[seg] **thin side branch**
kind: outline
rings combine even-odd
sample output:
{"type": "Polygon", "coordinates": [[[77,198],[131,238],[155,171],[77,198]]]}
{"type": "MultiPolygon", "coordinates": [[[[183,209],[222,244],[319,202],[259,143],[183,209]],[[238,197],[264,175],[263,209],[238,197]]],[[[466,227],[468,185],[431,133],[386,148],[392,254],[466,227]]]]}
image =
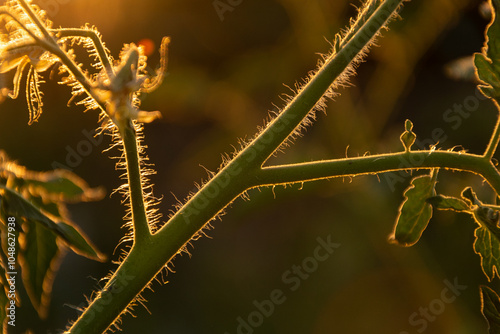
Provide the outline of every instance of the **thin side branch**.
{"type": "Polygon", "coordinates": [[[483,156],[472,154],[448,151],[415,151],[339,159],[266,167],[255,173],[255,186],[258,187],[279,184],[286,184],[348,176],[371,175],[387,172],[424,169],[442,168],[460,171],[465,171],[481,175],[498,194],[500,190],[500,174],[490,161],[486,161],[483,156]]]}
{"type": "Polygon", "coordinates": [[[106,70],[107,74],[110,79],[114,76],[114,69],[112,65],[107,51],[101,40],[99,34],[95,31],[91,29],[66,28],[56,29],[49,30],[58,36],[59,39],[75,37],[82,37],[91,39],[93,43],[99,57],[100,62],[106,70]]]}

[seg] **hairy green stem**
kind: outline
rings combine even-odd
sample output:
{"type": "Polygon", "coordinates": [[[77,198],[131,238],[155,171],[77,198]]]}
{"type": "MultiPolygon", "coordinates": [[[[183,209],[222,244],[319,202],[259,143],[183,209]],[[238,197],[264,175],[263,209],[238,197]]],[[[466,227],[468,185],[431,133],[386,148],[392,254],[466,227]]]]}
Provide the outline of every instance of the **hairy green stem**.
{"type": "Polygon", "coordinates": [[[112,324],[116,322],[121,314],[131,306],[132,302],[136,297],[148,284],[162,268],[165,263],[155,262],[154,253],[158,253],[158,248],[153,244],[145,207],[138,146],[134,125],[128,122],[124,122],[117,125],[123,142],[127,173],[134,238],[134,242],[131,251],[102,291],[98,295],[89,308],[81,315],[76,323],[71,328],[69,333],[103,333],[112,324]],[[144,268],[144,263],[150,263],[149,268],[144,268]]]}
{"type": "MultiPolygon", "coordinates": [[[[310,81],[289,104],[282,113],[267,126],[265,130],[234,158],[206,184],[156,233],[151,238],[149,247],[139,247],[135,243],[130,252],[105,287],[71,328],[68,333],[102,333],[113,323],[159,271],[179,253],[185,249],[187,243],[202,230],[205,225],[213,219],[238,196],[248,189],[259,186],[258,181],[261,166],[268,158],[296,129],[329,89],[334,82],[367,46],[398,8],[404,0],[386,0],[374,11],[367,13],[367,17],[358,18],[366,21],[344,47],[327,60],[310,81]],[[118,294],[112,295],[115,282],[121,282],[123,277],[133,277],[131,282],[118,294]],[[103,306],[107,301],[113,307],[106,307],[106,312],[102,312],[103,306]]],[[[132,200],[132,211],[136,212],[134,206],[138,206],[138,210],[145,208],[132,200]]],[[[392,159],[393,169],[398,169],[399,161],[392,159]]]]}
{"type": "Polygon", "coordinates": [[[321,161],[287,165],[266,167],[255,174],[255,183],[259,186],[293,183],[338,177],[355,176],[408,170],[440,168],[469,172],[481,175],[498,194],[500,190],[500,174],[490,161],[485,160],[481,155],[447,151],[416,151],[358,157],[321,161]]]}
{"type": "MultiPolygon", "coordinates": [[[[497,122],[494,129],[489,143],[483,156],[489,160],[493,158],[494,153],[495,153],[499,143],[500,139],[500,114],[497,118],[497,122]]],[[[498,109],[500,109],[500,107],[495,100],[495,104],[498,109]]]]}
{"type": "Polygon", "coordinates": [[[204,224],[212,219],[227,205],[245,189],[249,187],[246,183],[248,179],[242,173],[244,169],[234,164],[228,166],[201,189],[162,229],[162,233],[157,233],[152,236],[149,245],[135,243],[124,261],[102,291],[94,300],[67,333],[76,334],[101,333],[118,320],[122,313],[127,309],[137,296],[166,264],[169,260],[182,251],[185,244],[204,224]]]}
{"type": "Polygon", "coordinates": [[[349,65],[358,58],[369,45],[380,29],[385,26],[397,9],[404,0],[386,0],[378,8],[375,12],[367,10],[365,13],[369,18],[361,16],[358,20],[365,21],[362,25],[355,23],[354,26],[359,28],[355,35],[350,38],[346,45],[336,52],[334,51],[317,72],[285,108],[281,114],[269,124],[265,130],[249,145],[248,149],[255,150],[256,158],[253,162],[261,166],[300,125],[306,117],[339,78],[349,65]]]}
{"type": "Polygon", "coordinates": [[[90,305],[66,333],[77,334],[98,334],[103,333],[115,323],[118,327],[119,318],[122,313],[126,313],[129,308],[133,306],[133,301],[136,297],[148,284],[157,274],[158,268],[162,268],[163,264],[154,262],[156,259],[152,256],[159,251],[157,247],[144,247],[144,245],[139,247],[135,244],[132,248],[126,259],[122,262],[118,269],[102,290],[98,292],[97,296],[90,305]],[[149,263],[152,265],[144,266],[145,263],[149,263]]]}
{"type": "Polygon", "coordinates": [[[267,167],[260,170],[247,171],[246,166],[230,164],[220,172],[177,212],[159,232],[152,236],[150,247],[134,247],[103,291],[107,293],[98,297],[80,318],[69,333],[81,333],[86,332],[99,333],[115,320],[127,306],[163,266],[175,257],[194,234],[198,233],[200,227],[215,217],[230,203],[243,192],[251,188],[274,185],[357,175],[365,175],[419,169],[441,168],[471,172],[482,176],[496,191],[500,193],[500,174],[492,164],[479,155],[445,151],[414,151],[363,157],[349,158],[291,165],[267,167]],[[101,312],[107,297],[114,308],[106,307],[106,312],[101,312]],[[108,291],[121,291],[115,295],[108,291]]]}
{"type": "Polygon", "coordinates": [[[130,123],[119,126],[120,133],[123,143],[126,162],[128,185],[129,189],[130,201],[134,234],[134,242],[137,243],[149,242],[151,236],[151,232],[149,228],[146,211],[147,209],[144,202],[143,186],[140,165],[140,160],[134,124],[130,123]]]}
{"type": "Polygon", "coordinates": [[[58,29],[52,29],[51,32],[57,34],[58,38],[82,37],[91,39],[93,43],[99,57],[99,60],[105,69],[109,79],[114,78],[114,69],[112,65],[105,47],[101,40],[99,35],[96,31],[89,29],[63,28],[58,29]]]}
{"type": "MultiPolygon", "coordinates": [[[[97,292],[96,297],[68,331],[72,334],[103,333],[119,321],[119,317],[131,307],[158,272],[178,254],[186,250],[187,244],[212,220],[219,216],[233,200],[248,190],[254,188],[340,177],[364,175],[420,169],[441,168],[471,172],[482,176],[500,194],[500,174],[491,161],[500,140],[500,117],[497,122],[490,142],[483,156],[449,151],[407,151],[398,153],[340,159],[276,166],[262,167],[269,157],[278,149],[307,122],[307,118],[329,92],[335,84],[344,79],[343,74],[351,70],[381,29],[385,27],[404,0],[371,0],[342,40],[336,39],[332,54],[276,118],[269,123],[264,130],[180,208],[158,232],[152,235],[148,222],[141,171],[139,151],[134,125],[127,117],[134,113],[126,113],[123,119],[114,119],[123,142],[126,163],[134,239],[131,250],[102,290],[97,292]]],[[[97,92],[97,83],[92,82],[60,45],[66,39],[73,37],[85,37],[93,41],[98,57],[111,80],[116,76],[106,49],[95,31],[82,29],[48,29],[25,0],[18,0],[21,6],[40,31],[30,31],[10,12],[0,11],[0,15],[5,14],[10,16],[41,46],[58,57],[73,77],[105,113],[106,106],[117,107],[112,104],[130,105],[129,92],[123,95],[123,101],[104,101],[97,92]]],[[[126,70],[137,68],[137,51],[128,60],[123,75],[129,74],[126,70]]],[[[166,48],[168,40],[161,44],[166,48]]],[[[157,86],[154,80],[150,86],[157,86]]]]}
{"type": "Polygon", "coordinates": [[[59,47],[56,42],[50,43],[43,40],[43,46],[48,50],[58,57],[64,65],[68,70],[74,77],[82,87],[88,96],[92,97],[97,104],[101,110],[107,114],[105,103],[102,100],[97,94],[91,82],[84,73],[66,53],[66,52],[59,47]]]}

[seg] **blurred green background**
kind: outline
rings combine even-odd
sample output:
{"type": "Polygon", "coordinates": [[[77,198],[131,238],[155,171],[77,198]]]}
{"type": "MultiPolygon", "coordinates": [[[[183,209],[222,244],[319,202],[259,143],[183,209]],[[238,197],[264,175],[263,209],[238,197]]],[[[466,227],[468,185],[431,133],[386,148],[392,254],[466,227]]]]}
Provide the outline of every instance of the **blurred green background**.
{"type": "MultiPolygon", "coordinates": [[[[221,221],[212,222],[215,229],[205,232],[211,237],[192,242],[191,255],[175,258],[165,286],[153,283],[154,292],[144,292],[150,314],[139,304],[133,313],[138,317],[124,316],[122,326],[124,333],[238,333],[238,318],[257,322],[255,301],[269,299],[272,291],[281,289],[286,299],[260,324],[239,333],[382,333],[386,334],[443,333],[485,333],[487,326],[481,315],[478,284],[487,283],[480,267],[480,257],[472,252],[475,225],[468,216],[437,211],[418,245],[402,249],[387,242],[411,174],[393,174],[309,183],[292,187],[249,191],[250,201],[236,200],[221,221]],[[328,238],[341,245],[293,291],[282,277],[287,271],[311,257],[318,244],[317,238],[328,238]],[[466,286],[451,304],[441,299],[449,281],[466,286]]],[[[168,75],[162,87],[144,98],[143,110],[161,110],[163,118],[145,127],[147,154],[159,173],[152,177],[156,195],[163,198],[161,210],[166,217],[175,203],[196,189],[194,183],[207,178],[206,168],[215,172],[221,162],[221,153],[232,152],[239,138],[251,137],[274,105],[282,106],[281,94],[290,92],[283,84],[292,86],[317,65],[317,52],[326,53],[334,36],[357,11],[350,0],[277,0],[233,1],[232,10],[218,14],[212,1],[53,0],[41,2],[53,19],[54,26],[75,27],[88,23],[97,27],[115,57],[123,44],[148,39],[158,44],[164,35],[172,36],[168,75]]],[[[352,87],[340,89],[335,101],[329,102],[327,113],[318,113],[317,122],[283,154],[276,156],[269,163],[287,163],[400,151],[399,136],[406,118],[413,120],[415,132],[427,149],[436,131],[443,131],[439,148],[448,149],[459,144],[468,152],[483,153],[497,114],[492,104],[476,98],[475,82],[455,80],[446,75],[445,67],[453,60],[480,51],[487,20],[479,14],[480,0],[428,0],[407,2],[399,20],[394,22],[351,80],[352,87]],[[457,114],[457,105],[467,112],[457,114]]],[[[0,148],[29,169],[50,170],[56,163],[69,166],[93,186],[104,186],[108,194],[121,184],[113,156],[119,155],[116,150],[100,154],[111,145],[107,137],[94,146],[84,134],[95,130],[98,115],[94,110],[83,114],[81,106],[66,107],[70,90],[48,79],[44,87],[44,112],[39,121],[30,127],[24,97],[0,104],[0,148]],[[69,151],[93,147],[78,159],[67,161],[69,151]]],[[[27,320],[22,323],[38,327],[36,333],[57,333],[78,316],[75,308],[100,285],[99,279],[117,267],[111,262],[99,264],[68,252],[55,281],[49,318],[45,321],[27,320]]],[[[115,248],[125,231],[121,228],[124,211],[119,194],[100,201],[70,206],[72,218],[111,259],[117,260],[120,250],[115,248]]],[[[480,178],[464,173],[441,171],[438,192],[457,196],[465,186],[471,185],[485,202],[493,195],[480,178]]],[[[155,51],[148,63],[153,69],[159,60],[155,51]]],[[[30,319],[30,310],[22,310],[17,319],[30,319]]]]}

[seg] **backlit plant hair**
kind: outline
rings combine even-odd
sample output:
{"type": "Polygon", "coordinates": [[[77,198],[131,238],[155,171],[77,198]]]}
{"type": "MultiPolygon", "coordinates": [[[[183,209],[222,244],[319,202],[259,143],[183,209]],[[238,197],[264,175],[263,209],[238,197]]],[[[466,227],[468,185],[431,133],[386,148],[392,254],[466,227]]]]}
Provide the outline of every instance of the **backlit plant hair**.
{"type": "MultiPolygon", "coordinates": [[[[25,0],[11,0],[0,8],[1,29],[0,42],[0,73],[16,70],[9,97],[16,98],[19,94],[21,78],[27,73],[26,91],[30,125],[40,117],[43,105],[40,87],[47,70],[57,68],[63,77],[61,83],[72,88],[71,101],[79,99],[76,103],[100,112],[102,130],[112,134],[115,144],[123,150],[123,159],[119,165],[125,172],[126,184],[117,190],[124,193],[129,211],[125,219],[132,232],[124,238],[132,243],[129,252],[125,254],[117,270],[109,276],[105,287],[95,292],[77,320],[67,329],[67,333],[102,333],[115,328],[119,329],[120,317],[134,305],[144,301],[140,294],[176,255],[186,250],[186,245],[200,236],[211,221],[220,216],[225,208],[237,197],[245,196],[248,189],[307,182],[315,180],[378,174],[393,171],[423,169],[431,171],[428,175],[415,177],[407,191],[390,241],[407,247],[418,242],[432,215],[432,209],[454,210],[470,214],[478,225],[474,249],[481,256],[483,270],[490,281],[498,274],[499,260],[493,257],[500,244],[498,205],[482,203],[470,188],[466,188],[459,198],[436,195],[435,186],[440,169],[465,171],[481,175],[498,195],[500,188],[500,174],[492,161],[500,139],[500,127],[498,122],[483,155],[439,149],[435,146],[428,150],[412,150],[416,138],[412,123],[407,121],[401,138],[402,148],[401,152],[274,166],[266,165],[267,159],[280,150],[284,150],[290,141],[303,133],[303,129],[314,121],[316,111],[325,109],[325,99],[336,96],[338,87],[344,86],[383,29],[395,18],[404,0],[369,0],[359,9],[357,19],[352,19],[348,28],[335,36],[329,53],[322,56],[317,68],[302,83],[297,85],[282,110],[271,113],[267,122],[250,141],[240,141],[242,149],[225,158],[218,171],[193,194],[163,223],[155,207],[157,203],[146,176],[154,172],[147,166],[143,146],[142,125],[161,117],[158,111],[149,112],[140,110],[140,94],[153,91],[163,80],[167,65],[168,37],[162,40],[160,66],[153,77],[146,71],[146,57],[142,48],[134,44],[125,45],[116,60],[109,53],[96,29],[88,25],[79,29],[53,28],[42,10],[25,0]],[[86,50],[93,61],[92,69],[85,69],[77,61],[72,47],[80,45],[86,50]],[[402,166],[401,161],[420,162],[402,166]],[[493,240],[487,245],[483,240],[493,240]]],[[[495,15],[488,30],[489,39],[481,54],[476,55],[476,69],[482,82],[481,91],[495,102],[500,98],[500,85],[495,75],[500,57],[490,45],[500,28],[495,15]]],[[[485,303],[487,320],[491,320],[492,309],[499,297],[490,289],[482,286],[482,293],[492,303],[485,303]]],[[[490,1],[495,14],[499,7],[499,0],[490,1]]],[[[10,188],[5,184],[0,191],[9,192],[10,188]]]]}

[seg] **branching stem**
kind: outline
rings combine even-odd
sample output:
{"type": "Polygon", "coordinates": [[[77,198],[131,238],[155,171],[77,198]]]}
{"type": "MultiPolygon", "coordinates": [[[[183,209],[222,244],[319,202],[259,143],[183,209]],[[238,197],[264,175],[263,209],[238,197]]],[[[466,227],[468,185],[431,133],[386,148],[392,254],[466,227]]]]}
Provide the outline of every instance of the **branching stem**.
{"type": "MultiPolygon", "coordinates": [[[[332,54],[278,116],[268,124],[266,128],[178,210],[160,230],[152,235],[148,222],[141,171],[139,151],[134,125],[131,119],[117,117],[113,120],[117,126],[124,146],[134,234],[134,241],[131,250],[109,281],[69,330],[69,334],[104,333],[125,312],[158,272],[178,254],[184,250],[189,241],[201,231],[205,225],[215,218],[236,198],[249,189],[262,187],[332,178],[414,170],[440,168],[470,172],[482,176],[500,194],[500,174],[491,161],[500,140],[500,117],[484,155],[479,155],[448,151],[409,151],[395,153],[276,166],[263,167],[268,158],[292,136],[337,81],[343,79],[343,73],[358,61],[380,30],[386,26],[404,0],[372,0],[341,42],[337,39],[332,54]]],[[[85,37],[91,39],[95,46],[99,60],[107,72],[109,79],[116,79],[110,58],[96,31],[81,29],[47,29],[30,7],[24,0],[18,1],[40,31],[42,36],[30,31],[16,18],[12,17],[41,46],[58,57],[91,98],[106,112],[106,106],[115,111],[125,106],[132,107],[130,91],[120,91],[123,96],[106,103],[100,100],[95,85],[63,49],[57,38],[85,37]]],[[[124,63],[122,75],[129,79],[130,70],[137,68],[138,54],[137,49],[131,49],[128,60],[132,64],[124,63]]],[[[162,77],[158,76],[156,80],[148,82],[144,91],[157,86],[162,77]]],[[[162,42],[162,53],[166,52],[168,40],[162,42]]],[[[132,115],[133,111],[129,110],[122,115],[132,115]]],[[[0,12],[11,16],[9,12],[0,12]]],[[[167,63],[162,63],[163,70],[167,63]]],[[[120,95],[116,91],[114,97],[120,95]]]]}
{"type": "Polygon", "coordinates": [[[355,35],[350,38],[345,46],[330,56],[310,81],[306,84],[286,107],[280,115],[270,123],[267,127],[247,148],[247,150],[253,150],[256,155],[255,160],[252,162],[261,166],[296,129],[322,98],[325,94],[346,69],[362,52],[370,43],[380,30],[389,20],[404,0],[386,0],[379,6],[375,12],[367,10],[366,14],[369,18],[361,16],[358,20],[365,21],[363,25],[356,23],[353,25],[360,28],[355,35]]]}
{"type": "MultiPolygon", "coordinates": [[[[497,148],[500,140],[500,114],[497,119],[497,122],[494,129],[489,143],[484,154],[484,157],[489,160],[491,160],[496,151],[497,148]]],[[[495,101],[495,104],[498,110],[500,110],[500,106],[495,101]]]]}
{"type": "MultiPolygon", "coordinates": [[[[385,0],[376,10],[367,12],[365,17],[361,17],[365,22],[355,25],[359,30],[347,43],[344,47],[330,57],[316,74],[277,118],[268,125],[266,129],[205,185],[157,232],[151,236],[148,247],[138,247],[137,239],[128,255],[103,290],[107,294],[122,277],[127,276],[134,277],[133,282],[116,297],[100,295],[89,305],[89,307],[70,329],[69,333],[99,333],[106,330],[120,315],[144,288],[147,283],[177,254],[182,251],[191,238],[201,230],[205,224],[213,219],[238,196],[248,189],[274,183],[280,183],[279,178],[274,181],[266,179],[274,170],[262,169],[262,165],[268,158],[295,130],[328,90],[334,82],[369,43],[397,10],[403,0],[385,0]],[[113,307],[101,312],[104,298],[111,298],[113,307]]],[[[127,164],[136,164],[137,153],[133,154],[132,135],[121,130],[127,154],[127,164]]],[[[132,199],[132,210],[134,214],[134,221],[137,237],[141,234],[142,224],[137,225],[135,214],[137,209],[139,217],[143,217],[139,210],[145,210],[143,202],[132,199]]],[[[385,170],[411,169],[411,167],[401,167],[397,155],[386,160],[385,170]]],[[[339,176],[343,173],[354,173],[345,169],[343,161],[325,177],[339,176]]],[[[357,173],[384,172],[372,168],[369,163],[363,161],[358,168],[357,173]]],[[[315,179],[315,166],[311,166],[310,173],[303,180],[315,179]]],[[[140,181],[140,175],[129,177],[131,192],[134,187],[132,182],[140,181]]],[[[307,170],[299,171],[295,168],[288,173],[292,178],[295,172],[307,174],[307,170]]],[[[129,170],[129,174],[137,173],[134,166],[129,170]]],[[[456,157],[456,153],[447,152],[450,157],[456,157]]],[[[425,162],[419,168],[427,168],[425,162]]],[[[370,161],[376,162],[377,156],[370,161]]],[[[448,166],[453,169],[458,166],[448,166]]]]}

